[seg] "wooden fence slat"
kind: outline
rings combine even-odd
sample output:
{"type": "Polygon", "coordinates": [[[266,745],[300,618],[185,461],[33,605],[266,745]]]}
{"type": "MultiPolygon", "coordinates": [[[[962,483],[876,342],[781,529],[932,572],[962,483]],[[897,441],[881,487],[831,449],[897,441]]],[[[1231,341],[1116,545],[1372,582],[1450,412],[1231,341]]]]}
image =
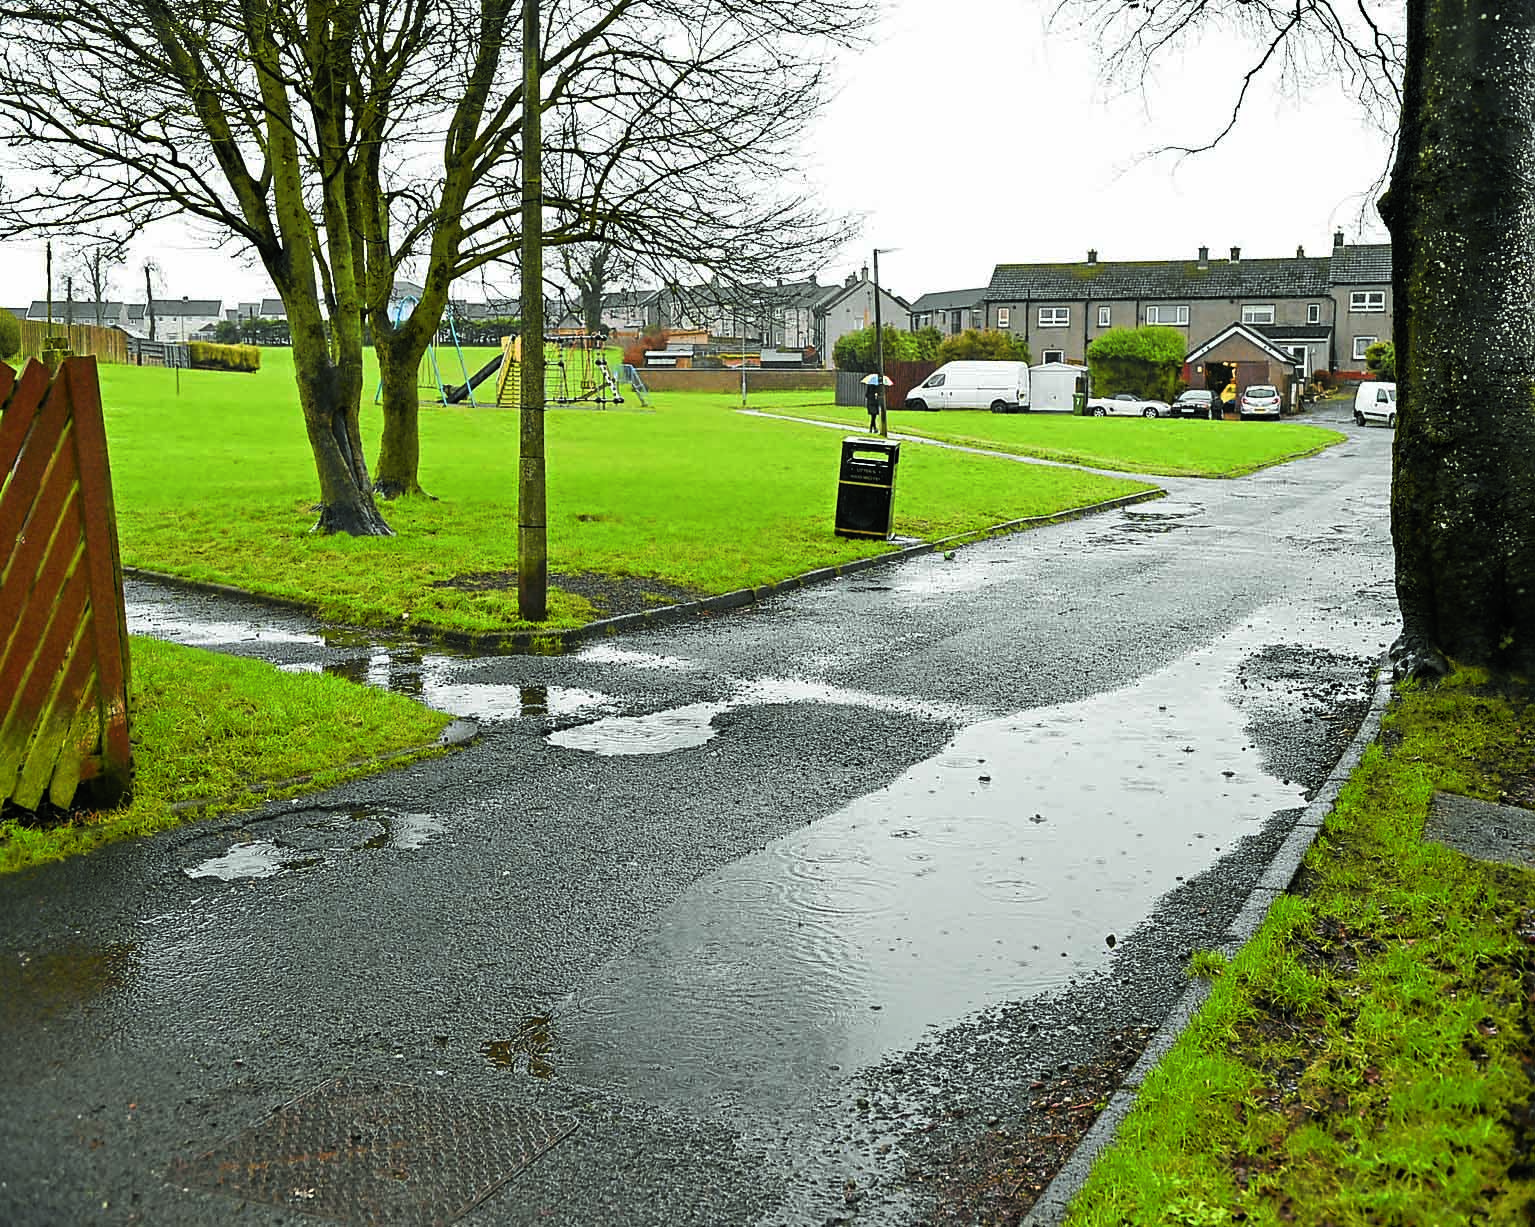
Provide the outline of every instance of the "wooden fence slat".
{"type": "Polygon", "coordinates": [[[0,628],[11,627],[10,633],[0,640],[0,678],[11,681],[13,668],[29,657],[34,641],[25,637],[23,625],[36,625],[25,616],[31,607],[39,605],[46,609],[54,599],[46,589],[39,591],[39,583],[50,575],[59,576],[56,565],[50,569],[49,558],[71,558],[78,545],[77,535],[68,531],[79,523],[75,485],[65,476],[45,489],[39,498],[39,522],[37,529],[16,542],[11,563],[0,582],[0,628]],[[48,524],[41,517],[50,512],[52,523],[48,524]]]}
{"type": "Polygon", "coordinates": [[[131,760],[127,705],[130,682],[130,660],[117,528],[104,421],[94,361],[80,360],[66,363],[60,372],[68,382],[74,425],[74,446],[80,472],[85,541],[96,661],[100,682],[103,768],[109,773],[119,768],[126,776],[131,760]]]}
{"type": "Polygon", "coordinates": [[[39,489],[49,467],[61,450],[61,436],[68,427],[68,407],[66,397],[52,394],[45,401],[12,466],[12,483],[18,487],[18,496],[0,503],[0,542],[10,543],[19,534],[30,510],[30,502],[19,494],[39,489]]]}
{"type": "Polygon", "coordinates": [[[10,399],[10,405],[0,418],[0,471],[12,478],[16,459],[35,422],[35,407],[42,402],[48,388],[48,372],[40,363],[29,363],[10,399]]]}
{"type": "Polygon", "coordinates": [[[106,437],[94,358],[69,358],[51,380],[40,364],[32,363],[13,386],[0,374],[0,460],[0,541],[6,550],[0,561],[0,798],[33,809],[46,794],[58,806],[72,803],[81,780],[93,780],[93,801],[110,803],[126,791],[132,776],[127,704],[130,662],[106,437]]]}
{"type": "Polygon", "coordinates": [[[49,663],[61,660],[86,606],[87,586],[83,569],[76,566],[65,584],[31,661],[23,686],[11,699],[4,723],[0,728],[0,795],[11,796],[34,729],[46,716],[45,700],[56,682],[58,666],[49,663]]]}

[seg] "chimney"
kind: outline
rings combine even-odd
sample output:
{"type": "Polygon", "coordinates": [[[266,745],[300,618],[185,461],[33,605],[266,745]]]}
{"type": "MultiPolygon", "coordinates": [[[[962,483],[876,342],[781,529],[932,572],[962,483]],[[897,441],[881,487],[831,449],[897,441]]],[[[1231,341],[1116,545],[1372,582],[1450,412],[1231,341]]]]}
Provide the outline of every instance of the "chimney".
{"type": "Polygon", "coordinates": [[[809,274],[808,281],[811,286],[817,286],[817,274],[813,272],[809,274]]]}
{"type": "Polygon", "coordinates": [[[1304,249],[1303,245],[1298,245],[1296,251],[1296,259],[1304,259],[1305,257],[1304,249]]]}
{"type": "Polygon", "coordinates": [[[1088,266],[1095,266],[1097,262],[1097,249],[1088,249],[1087,256],[1087,262],[1088,266]]]}
{"type": "Polygon", "coordinates": [[[859,280],[864,281],[868,281],[869,270],[867,265],[865,265],[860,268],[859,280]]]}
{"type": "Polygon", "coordinates": [[[1239,263],[1241,250],[1237,245],[1230,248],[1230,262],[1234,264],[1239,263]]]}
{"type": "Polygon", "coordinates": [[[1344,243],[1344,232],[1340,229],[1334,231],[1333,242],[1333,246],[1335,250],[1343,247],[1344,243]]]}
{"type": "Polygon", "coordinates": [[[1198,260],[1197,267],[1202,270],[1208,268],[1209,250],[1207,246],[1200,246],[1198,250],[1198,260]]]}
{"type": "Polygon", "coordinates": [[[858,279],[857,274],[849,273],[845,280],[845,287],[849,288],[853,286],[857,283],[858,279]]]}

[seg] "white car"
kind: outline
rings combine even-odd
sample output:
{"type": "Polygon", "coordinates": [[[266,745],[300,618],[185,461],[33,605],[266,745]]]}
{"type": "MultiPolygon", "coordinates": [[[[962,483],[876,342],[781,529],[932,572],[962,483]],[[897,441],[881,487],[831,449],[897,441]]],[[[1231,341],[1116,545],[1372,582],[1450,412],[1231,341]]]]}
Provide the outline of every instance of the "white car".
{"type": "Polygon", "coordinates": [[[1243,389],[1237,400],[1238,417],[1243,421],[1259,417],[1271,417],[1277,419],[1282,415],[1282,400],[1278,389],[1272,385],[1253,384],[1243,389]]]}
{"type": "Polygon", "coordinates": [[[1170,416],[1170,405],[1165,401],[1138,397],[1126,391],[1107,398],[1090,398],[1085,405],[1088,415],[1099,417],[1115,415],[1154,418],[1170,416]]]}
{"type": "Polygon", "coordinates": [[[1397,418],[1397,388],[1394,382],[1367,382],[1361,384],[1357,390],[1353,414],[1356,424],[1362,426],[1369,422],[1380,422],[1394,429],[1397,418]]]}

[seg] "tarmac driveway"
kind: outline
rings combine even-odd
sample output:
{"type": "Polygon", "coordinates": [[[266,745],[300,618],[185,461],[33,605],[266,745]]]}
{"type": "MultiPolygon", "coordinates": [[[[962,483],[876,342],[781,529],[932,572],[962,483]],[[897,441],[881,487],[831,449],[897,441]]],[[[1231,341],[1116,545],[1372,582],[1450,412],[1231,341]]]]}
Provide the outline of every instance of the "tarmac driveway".
{"type": "Polygon", "coordinates": [[[1170,481],[1168,499],[879,569],[723,616],[700,617],[556,657],[463,658],[317,626],[299,616],[132,585],[134,628],[394,687],[483,724],[482,739],[462,754],[319,795],[0,879],[0,1222],[291,1223],[318,1214],[361,1221],[591,1224],[916,1223],[932,1212],[926,1190],[981,1131],[1007,1121],[1033,1080],[1125,1047],[1177,999],[1189,950],[1213,944],[1357,725],[1372,669],[1396,631],[1388,524],[1390,431],[1352,427],[1349,442],[1321,456],[1234,482],[1170,481]]]}

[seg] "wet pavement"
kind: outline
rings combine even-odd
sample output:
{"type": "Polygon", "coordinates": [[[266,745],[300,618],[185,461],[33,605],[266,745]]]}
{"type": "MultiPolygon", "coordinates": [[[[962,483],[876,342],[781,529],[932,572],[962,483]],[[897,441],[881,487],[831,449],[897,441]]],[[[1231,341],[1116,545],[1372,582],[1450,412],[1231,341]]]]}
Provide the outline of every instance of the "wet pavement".
{"type": "Polygon", "coordinates": [[[1353,426],[1332,414],[1351,441],[1320,456],[1236,481],[1165,481],[1168,499],[880,568],[724,615],[702,616],[551,657],[474,657],[316,624],[302,615],[130,583],[132,629],[388,687],[483,724],[481,742],[453,757],[0,880],[0,1074],[11,1091],[0,1133],[0,1222],[290,1223],[307,1209],[303,1187],[272,1206],[174,1178],[173,1165],[192,1160],[339,1074],[513,1106],[547,1125],[548,1152],[463,1217],[463,1223],[787,1224],[920,1222],[929,1212],[923,1175],[1017,1107],[1031,1080],[1092,1056],[1132,1027],[1156,1023],[1182,990],[1187,951],[1219,943],[1227,922],[1356,727],[1373,667],[1396,631],[1387,512],[1391,432],[1353,426]]]}

